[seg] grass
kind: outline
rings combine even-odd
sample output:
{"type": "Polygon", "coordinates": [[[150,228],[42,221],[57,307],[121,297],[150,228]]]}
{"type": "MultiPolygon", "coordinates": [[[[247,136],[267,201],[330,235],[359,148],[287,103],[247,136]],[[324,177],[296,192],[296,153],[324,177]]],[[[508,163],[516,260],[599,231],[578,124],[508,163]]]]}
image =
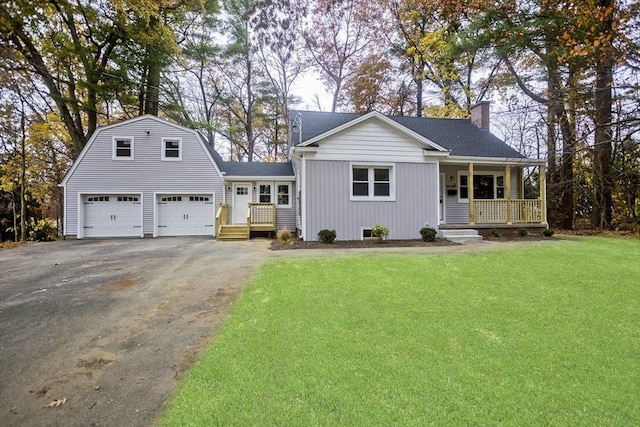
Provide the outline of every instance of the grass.
{"type": "Polygon", "coordinates": [[[568,425],[622,426],[640,423],[640,240],[613,238],[581,238],[499,251],[444,255],[378,255],[279,260],[264,267],[245,292],[216,339],[188,373],[159,425],[282,426],[568,425]]]}

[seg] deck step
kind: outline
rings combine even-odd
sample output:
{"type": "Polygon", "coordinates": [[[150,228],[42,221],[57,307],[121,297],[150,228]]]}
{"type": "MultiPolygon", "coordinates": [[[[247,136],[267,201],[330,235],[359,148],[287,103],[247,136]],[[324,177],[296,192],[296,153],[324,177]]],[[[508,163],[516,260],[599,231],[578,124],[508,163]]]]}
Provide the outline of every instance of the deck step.
{"type": "Polygon", "coordinates": [[[248,228],[244,225],[222,225],[220,231],[217,236],[217,240],[223,241],[238,240],[248,240],[249,236],[248,228]]]}
{"type": "Polygon", "coordinates": [[[457,243],[461,243],[478,241],[482,241],[483,237],[479,234],[477,230],[473,229],[453,229],[451,230],[439,230],[438,237],[457,243]]]}

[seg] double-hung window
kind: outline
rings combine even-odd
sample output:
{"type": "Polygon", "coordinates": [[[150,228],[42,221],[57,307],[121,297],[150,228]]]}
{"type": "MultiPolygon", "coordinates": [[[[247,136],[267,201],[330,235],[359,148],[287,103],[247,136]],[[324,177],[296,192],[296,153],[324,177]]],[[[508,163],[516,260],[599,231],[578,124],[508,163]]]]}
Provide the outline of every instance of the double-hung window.
{"type": "Polygon", "coordinates": [[[112,160],[133,160],[134,156],[134,137],[113,137],[112,142],[112,160]]]}
{"type": "Polygon", "coordinates": [[[182,142],[181,138],[162,138],[162,150],[161,159],[171,161],[180,161],[182,153],[182,142]]]}
{"type": "Polygon", "coordinates": [[[277,195],[277,207],[291,207],[290,193],[291,189],[291,185],[287,183],[286,184],[280,183],[276,183],[277,195]]]}
{"type": "Polygon", "coordinates": [[[259,184],[259,202],[262,203],[271,203],[272,198],[271,191],[272,185],[270,184],[266,184],[263,183],[259,184]]]}
{"type": "Polygon", "coordinates": [[[395,200],[394,167],[389,165],[364,165],[352,164],[351,169],[351,200],[395,200]]]}
{"type": "Polygon", "coordinates": [[[260,203],[276,203],[276,206],[282,208],[287,208],[291,207],[291,202],[290,198],[291,190],[291,184],[287,183],[268,183],[263,182],[258,184],[258,188],[259,192],[258,195],[260,203]]]}

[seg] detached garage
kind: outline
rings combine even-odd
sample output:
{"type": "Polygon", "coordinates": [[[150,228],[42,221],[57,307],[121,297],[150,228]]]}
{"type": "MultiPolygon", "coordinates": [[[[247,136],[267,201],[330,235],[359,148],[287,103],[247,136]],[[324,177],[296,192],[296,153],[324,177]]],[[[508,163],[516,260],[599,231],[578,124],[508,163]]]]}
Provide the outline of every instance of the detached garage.
{"type": "Polygon", "coordinates": [[[215,212],[214,202],[215,198],[213,194],[162,194],[156,196],[156,236],[206,235],[210,236],[214,236],[215,212]]]}
{"type": "Polygon", "coordinates": [[[143,237],[142,199],[141,194],[80,194],[81,200],[80,204],[82,221],[81,225],[82,229],[80,237],[143,237]]]}
{"type": "Polygon", "coordinates": [[[148,115],[97,128],[61,183],[64,190],[65,207],[64,236],[79,238],[187,236],[214,236],[216,208],[224,201],[224,180],[219,164],[223,164],[220,156],[198,132],[153,116],[148,115]]]}

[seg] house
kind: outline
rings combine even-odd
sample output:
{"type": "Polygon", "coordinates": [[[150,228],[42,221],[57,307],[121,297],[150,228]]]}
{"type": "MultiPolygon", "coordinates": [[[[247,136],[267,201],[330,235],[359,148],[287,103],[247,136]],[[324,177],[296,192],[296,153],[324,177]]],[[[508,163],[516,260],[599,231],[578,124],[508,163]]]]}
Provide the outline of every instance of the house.
{"type": "Polygon", "coordinates": [[[414,239],[420,237],[419,229],[427,225],[439,230],[441,234],[458,229],[531,226],[546,227],[545,190],[544,179],[539,184],[541,198],[524,199],[523,168],[537,167],[544,178],[544,160],[526,158],[489,132],[489,102],[482,102],[473,109],[471,120],[384,116],[376,112],[360,114],[293,111],[289,155],[294,167],[300,207],[296,219],[297,228],[304,239],[315,240],[320,229],[335,229],[340,240],[357,240],[370,237],[372,224],[380,223],[390,227],[390,239],[414,239]]]}
{"type": "Polygon", "coordinates": [[[362,114],[292,111],[288,152],[289,162],[271,163],[226,162],[198,132],[149,115],[98,128],[60,185],[64,190],[65,209],[64,234],[70,237],[126,237],[204,235],[222,239],[246,239],[254,232],[272,232],[283,227],[295,230],[306,240],[316,240],[320,229],[335,229],[339,240],[358,240],[370,237],[372,225],[379,223],[389,226],[391,240],[420,238],[419,229],[428,225],[440,231],[485,227],[546,226],[545,187],[543,178],[539,184],[540,198],[524,199],[523,169],[536,166],[544,178],[544,161],[526,158],[489,132],[489,104],[481,103],[474,109],[471,120],[420,118],[386,116],[376,112],[362,114]]]}
{"type": "Polygon", "coordinates": [[[295,229],[295,177],[290,163],[251,163],[225,162],[213,148],[198,132],[150,115],[146,115],[97,129],[61,183],[64,193],[64,235],[70,237],[128,237],[194,235],[216,236],[220,238],[247,238],[251,230],[271,231],[285,226],[295,229]]]}

